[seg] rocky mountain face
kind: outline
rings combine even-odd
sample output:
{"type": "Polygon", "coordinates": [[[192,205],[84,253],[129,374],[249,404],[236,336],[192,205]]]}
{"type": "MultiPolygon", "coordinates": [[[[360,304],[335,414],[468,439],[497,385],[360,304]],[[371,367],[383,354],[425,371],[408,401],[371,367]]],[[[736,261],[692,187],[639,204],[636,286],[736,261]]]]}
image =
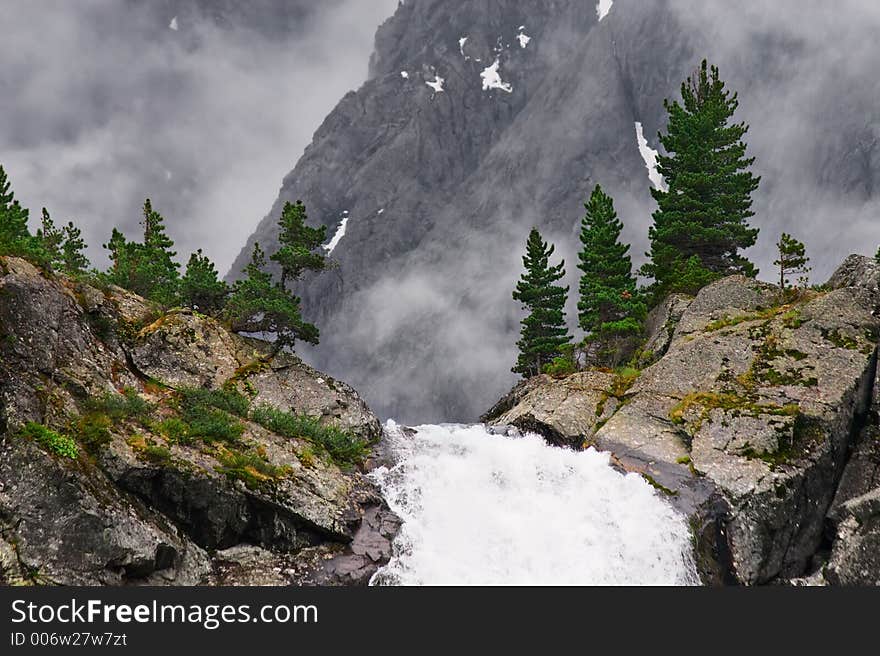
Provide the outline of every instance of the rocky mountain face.
{"type": "Polygon", "coordinates": [[[689,0],[616,0],[600,22],[594,3],[577,0],[408,0],[378,31],[369,82],[340,101],[281,187],[280,197],[231,268],[233,278],[245,266],[254,240],[271,249],[276,244],[276,222],[284,201],[304,200],[314,221],[341,235],[331,255],[340,263],[335,273],[304,282],[302,291],[308,316],[322,328],[322,345],[308,356],[315,365],[346,377],[362,390],[380,414],[410,421],[468,420],[509,387],[519,315],[509,295],[521,268],[520,256],[528,229],[535,224],[559,245],[574,289],[576,236],[585,198],[597,182],[614,196],[638,265],[646,248],[652,205],[646,160],[666,119],[662,100],[677,96],[679,84],[707,55],[742,99],[738,117],[753,125],[748,140],[763,182],[755,207],[762,237],[752,256],[766,268],[780,229],[796,233],[811,248],[817,275],[825,277],[846,253],[876,241],[869,218],[876,216],[880,154],[875,106],[880,90],[873,80],[870,48],[839,52],[834,44],[874,41],[855,38],[851,31],[878,25],[874,11],[854,20],[858,7],[836,13],[804,3],[739,3],[735,7],[689,0]],[[825,240],[828,216],[837,216],[846,233],[825,240]]]}
{"type": "Polygon", "coordinates": [[[743,277],[725,278],[703,289],[694,299],[676,295],[653,311],[644,370],[620,373],[588,371],[561,378],[539,376],[518,385],[483,418],[489,423],[542,433],[550,443],[578,449],[591,446],[611,452],[618,467],[641,473],[691,519],[700,571],[706,582],[825,584],[880,584],[880,405],[877,358],[880,335],[880,266],[872,259],[851,255],[821,291],[806,291],[796,298],[780,299],[778,288],[743,277]]]}
{"type": "Polygon", "coordinates": [[[363,584],[388,558],[398,523],[371,482],[356,467],[340,465],[315,443],[267,422],[258,423],[245,407],[318,417],[321,425],[338,427],[374,443],[382,432],[376,417],[351,387],[317,372],[290,355],[268,360],[266,343],[233,335],[212,319],[185,310],[162,314],[141,298],[117,288],[101,289],[46,275],[21,259],[0,257],[0,583],[48,583],[90,585],[182,584],[363,584]],[[220,396],[185,415],[180,392],[220,396]]]}

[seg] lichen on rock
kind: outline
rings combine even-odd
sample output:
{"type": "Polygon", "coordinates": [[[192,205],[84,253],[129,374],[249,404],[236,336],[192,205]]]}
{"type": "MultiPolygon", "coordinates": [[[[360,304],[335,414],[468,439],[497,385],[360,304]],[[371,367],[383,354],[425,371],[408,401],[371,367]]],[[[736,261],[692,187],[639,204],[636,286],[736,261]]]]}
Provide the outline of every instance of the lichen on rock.
{"type": "Polygon", "coordinates": [[[226,582],[230,553],[250,553],[255,566],[236,575],[237,584],[261,583],[260,571],[283,558],[293,575],[272,580],[278,583],[364,584],[389,557],[397,521],[362,468],[336,459],[330,446],[314,440],[323,435],[373,444],[381,438],[380,422],[352,388],[308,367],[291,353],[271,358],[271,344],[231,333],[218,321],[188,310],[162,312],[140,297],[114,287],[103,289],[47,274],[18,258],[5,257],[0,286],[0,580],[10,582],[74,584],[209,584],[226,582]],[[303,434],[278,434],[260,424],[253,408],[271,409],[303,434]],[[75,449],[47,448],[24,425],[49,427],[41,433],[75,449]]]}

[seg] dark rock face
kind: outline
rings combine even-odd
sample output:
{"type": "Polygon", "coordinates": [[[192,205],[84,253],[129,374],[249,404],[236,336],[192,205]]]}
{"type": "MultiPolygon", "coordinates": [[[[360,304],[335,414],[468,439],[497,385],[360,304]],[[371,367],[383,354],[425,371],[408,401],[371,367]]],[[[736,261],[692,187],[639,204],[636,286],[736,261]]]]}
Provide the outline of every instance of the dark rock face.
{"type": "Polygon", "coordinates": [[[559,380],[544,375],[527,382],[484,418],[495,424],[514,424],[522,417],[541,417],[528,428],[547,434],[549,442],[584,443],[612,452],[620,466],[643,474],[691,519],[704,581],[755,584],[794,579],[816,572],[810,583],[875,584],[880,578],[878,481],[877,346],[880,322],[872,313],[878,291],[868,283],[878,275],[873,259],[851,257],[822,292],[805,291],[797,298],[781,299],[777,288],[743,277],[730,277],[702,289],[671,327],[672,338],[664,355],[628,384],[608,374],[585,372],[559,380]],[[611,377],[594,385],[584,385],[581,378],[611,377]]]}
{"type": "Polygon", "coordinates": [[[233,387],[251,396],[254,402],[294,413],[305,413],[374,442],[381,434],[380,422],[352,388],[317,372],[288,355],[266,362],[267,344],[233,335],[212,319],[189,312],[158,313],[141,298],[115,288],[103,291],[60,278],[48,278],[22,259],[0,258],[0,393],[3,431],[0,435],[0,581],[72,584],[247,584],[266,583],[364,584],[388,558],[398,524],[376,489],[361,471],[344,471],[302,439],[283,437],[243,418],[243,435],[230,444],[172,440],[162,433],[160,420],[170,417],[167,390],[186,386],[214,390],[233,387]],[[104,426],[104,437],[90,448],[79,427],[94,400],[124,388],[135,389],[143,400],[158,404],[160,415],[136,425],[125,419],[104,426]],[[79,456],[63,457],[17,431],[26,422],[40,423],[79,440],[79,456]],[[244,476],[229,476],[229,457],[252,453],[260,462],[242,465],[244,476]],[[236,571],[232,554],[247,554],[247,568],[236,571]]]}
{"type": "Polygon", "coordinates": [[[284,201],[305,200],[313,222],[328,224],[331,235],[344,215],[348,218],[346,233],[333,252],[340,269],[302,284],[306,314],[322,328],[322,345],[307,357],[318,367],[352,380],[380,414],[408,421],[468,421],[515,383],[511,373],[519,316],[509,294],[521,269],[520,254],[530,226],[538,225],[568,261],[569,281],[575,289],[574,252],[584,199],[597,181],[613,195],[636,261],[645,250],[652,209],[648,176],[636,139],[635,122],[641,123],[649,146],[657,148],[656,132],[665,122],[663,98],[676,96],[679,85],[705,55],[721,66],[722,75],[741,96],[740,117],[753,126],[748,140],[764,182],[757,198],[755,223],[765,229],[754,257],[766,269],[772,261],[772,243],[783,228],[807,239],[818,275],[828,274],[843,252],[877,240],[863,228],[876,213],[879,174],[876,123],[865,123],[877,94],[859,82],[860,56],[853,56],[852,70],[840,76],[798,64],[822,49],[811,34],[791,34],[792,23],[779,16],[796,11],[798,25],[823,24],[808,8],[790,3],[743,28],[733,24],[723,3],[617,1],[602,22],[597,22],[595,3],[575,1],[414,0],[404,3],[378,33],[369,82],[344,98],[315,134],[314,141],[284,181],[278,200],[230,271],[234,278],[247,262],[254,240],[271,249],[278,238],[275,225],[284,201]],[[827,110],[836,127],[824,126],[821,112],[791,116],[791,107],[813,107],[829,98],[848,98],[846,105],[827,110]],[[820,238],[830,215],[846,216],[849,228],[831,247],[820,238]],[[483,88],[482,73],[497,61],[502,88],[483,88]],[[438,75],[443,81],[442,93],[433,89],[438,75]],[[518,35],[530,37],[522,48],[518,35]]]}

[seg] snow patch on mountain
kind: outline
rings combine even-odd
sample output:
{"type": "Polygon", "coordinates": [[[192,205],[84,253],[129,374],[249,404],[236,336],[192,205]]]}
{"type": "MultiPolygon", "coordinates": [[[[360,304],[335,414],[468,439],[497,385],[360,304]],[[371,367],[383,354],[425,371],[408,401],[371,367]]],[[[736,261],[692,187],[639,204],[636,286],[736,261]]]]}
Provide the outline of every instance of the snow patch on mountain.
{"type": "Polygon", "coordinates": [[[345,235],[349,218],[347,215],[349,213],[345,211],[345,215],[342,219],[338,227],[336,232],[328,244],[323,246],[329,256],[334,250],[345,235]]]}
{"type": "Polygon", "coordinates": [[[409,73],[406,71],[401,71],[401,77],[404,79],[408,79],[409,77],[409,73]]]}
{"type": "Polygon", "coordinates": [[[596,9],[599,21],[601,21],[610,11],[613,4],[613,0],[599,0],[596,9]]]}
{"type": "Polygon", "coordinates": [[[171,20],[168,27],[172,30],[177,32],[179,28],[177,16],[174,16],[171,20]]]}
{"type": "Polygon", "coordinates": [[[459,47],[461,55],[467,59],[468,58],[464,51],[464,48],[468,40],[468,36],[465,36],[459,39],[459,47]]]}
{"type": "Polygon", "coordinates": [[[525,49],[531,40],[531,37],[525,34],[522,27],[520,31],[516,38],[519,42],[521,48],[525,49]]]}
{"type": "Polygon", "coordinates": [[[643,133],[643,127],[641,122],[635,122],[635,126],[638,148],[648,170],[648,175],[649,179],[655,188],[666,191],[667,187],[665,181],[657,169],[657,163],[658,151],[650,147],[643,133]]]}
{"type": "Polygon", "coordinates": [[[500,59],[496,59],[494,63],[481,72],[482,84],[482,89],[485,91],[493,89],[498,89],[511,94],[513,90],[512,85],[503,81],[499,73],[500,63],[500,59]]]}
{"type": "Polygon", "coordinates": [[[441,93],[444,91],[444,87],[445,79],[439,76],[440,75],[435,75],[435,79],[432,81],[426,81],[426,85],[432,88],[435,93],[441,93]]]}

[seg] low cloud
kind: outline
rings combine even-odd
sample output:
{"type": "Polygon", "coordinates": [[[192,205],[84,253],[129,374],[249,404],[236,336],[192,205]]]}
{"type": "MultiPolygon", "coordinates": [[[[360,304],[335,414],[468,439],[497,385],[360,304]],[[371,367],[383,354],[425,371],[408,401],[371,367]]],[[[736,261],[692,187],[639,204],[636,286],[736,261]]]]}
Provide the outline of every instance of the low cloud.
{"type": "MultiPolygon", "coordinates": [[[[218,21],[215,5],[183,0],[158,4],[95,0],[13,0],[4,6],[4,38],[0,43],[0,113],[5,117],[0,132],[0,161],[8,171],[18,198],[36,215],[44,204],[58,221],[74,220],[83,228],[95,263],[106,262],[101,247],[114,225],[136,235],[142,201],[148,196],[167,219],[181,257],[202,246],[224,271],[278,192],[282,177],[301,154],[315,130],[343,94],[364,82],[376,26],[393,12],[397,0],[338,0],[326,3],[301,3],[312,11],[288,34],[263,34],[270,22],[260,16],[218,21]],[[178,12],[177,31],[168,27],[178,12]],[[209,7],[213,13],[205,15],[199,7],[209,7]]],[[[267,12],[272,3],[262,2],[237,11],[267,12]]]]}

